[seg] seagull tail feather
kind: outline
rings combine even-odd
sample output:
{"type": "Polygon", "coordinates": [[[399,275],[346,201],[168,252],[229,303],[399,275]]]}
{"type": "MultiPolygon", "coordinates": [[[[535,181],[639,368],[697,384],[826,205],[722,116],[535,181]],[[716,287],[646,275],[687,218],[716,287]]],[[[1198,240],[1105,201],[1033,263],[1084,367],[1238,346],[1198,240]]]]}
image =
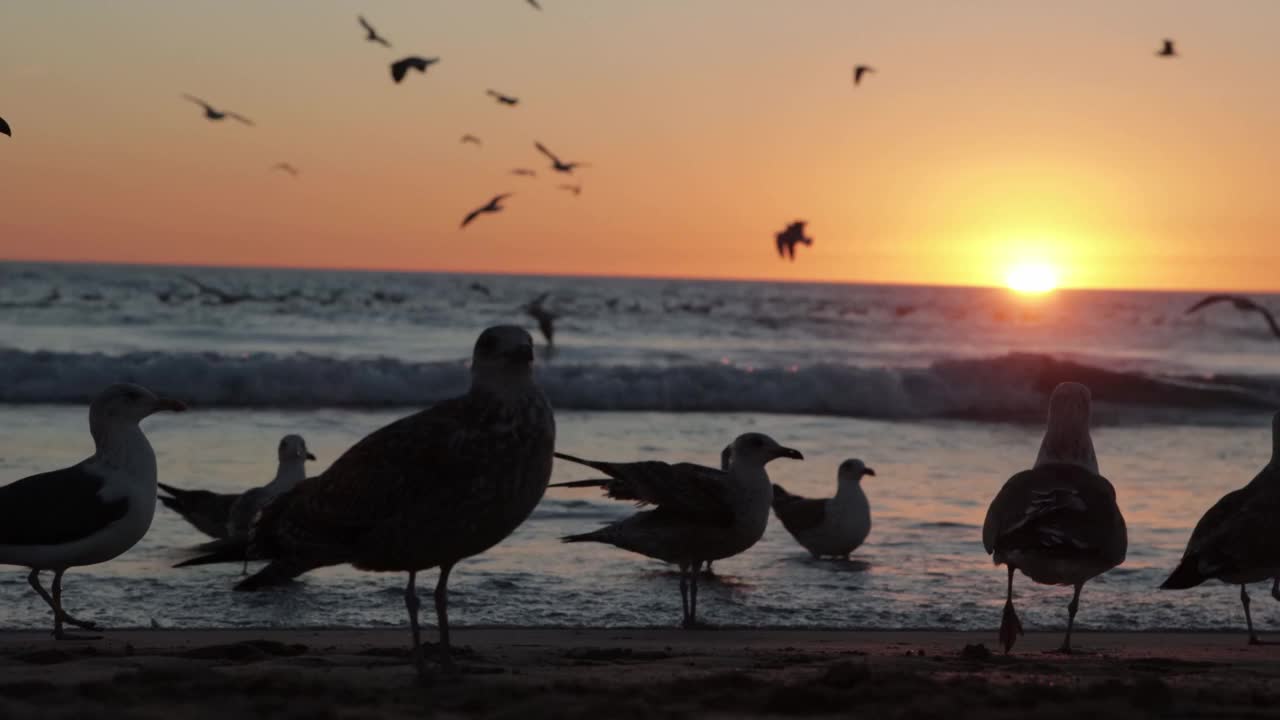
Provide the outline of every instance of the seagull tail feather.
{"type": "Polygon", "coordinates": [[[785,488],[780,485],[775,483],[773,487],[772,505],[775,510],[786,506],[801,498],[788,492],[785,488]]]}
{"type": "Polygon", "coordinates": [[[1162,589],[1185,589],[1197,586],[1204,582],[1207,578],[1200,573],[1197,567],[1198,563],[1193,558],[1189,563],[1187,558],[1182,561],[1160,587],[1162,589]]]}
{"type": "Polygon", "coordinates": [[[603,542],[601,535],[602,530],[597,530],[592,532],[570,535],[561,537],[561,541],[565,543],[584,542],[603,542]]]}
{"type": "Polygon", "coordinates": [[[292,581],[298,576],[317,566],[303,564],[281,560],[274,560],[265,567],[237,584],[234,588],[237,591],[254,591],[286,584],[292,581]]]}
{"type": "Polygon", "coordinates": [[[548,488],[557,487],[605,487],[611,480],[603,479],[595,479],[583,480],[549,484],[548,488]]]}
{"type": "Polygon", "coordinates": [[[227,543],[227,544],[207,554],[195,557],[174,565],[173,568],[181,568],[212,564],[243,562],[247,559],[245,546],[240,543],[227,543]]]}
{"type": "Polygon", "coordinates": [[[605,468],[606,463],[602,463],[595,461],[588,460],[564,453],[559,452],[555,452],[553,457],[564,460],[602,471],[607,472],[605,468]]]}

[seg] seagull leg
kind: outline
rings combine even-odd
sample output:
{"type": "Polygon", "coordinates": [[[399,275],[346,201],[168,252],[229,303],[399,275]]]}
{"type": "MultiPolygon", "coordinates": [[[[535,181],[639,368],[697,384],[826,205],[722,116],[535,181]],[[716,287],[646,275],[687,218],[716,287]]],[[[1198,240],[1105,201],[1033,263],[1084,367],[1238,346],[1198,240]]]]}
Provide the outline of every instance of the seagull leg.
{"type": "Polygon", "coordinates": [[[690,627],[697,627],[697,607],[698,585],[698,577],[702,570],[702,561],[696,561],[693,565],[690,584],[690,627]]]}
{"type": "Polygon", "coordinates": [[[438,581],[434,593],[434,597],[438,626],[440,663],[444,669],[451,671],[455,670],[452,658],[448,619],[448,597],[447,582],[453,564],[447,564],[440,567],[438,581]]]}
{"type": "Polygon", "coordinates": [[[57,607],[53,599],[40,583],[39,576],[40,571],[33,568],[28,576],[28,581],[31,586],[48,605],[53,612],[54,616],[54,636],[61,634],[61,617],[58,612],[57,607]]]}
{"type": "Polygon", "coordinates": [[[1248,645],[1261,645],[1265,643],[1259,639],[1255,633],[1251,617],[1250,608],[1251,601],[1247,591],[1246,585],[1241,584],[1241,589],[1240,598],[1245,614],[1249,637],[1248,645]]]}
{"type": "Polygon", "coordinates": [[[1070,640],[1074,624],[1074,619],[1078,610],[1080,594],[1084,583],[1077,583],[1074,588],[1073,598],[1068,606],[1069,617],[1067,631],[1062,645],[1058,652],[1069,654],[1072,652],[1070,640]]]}
{"type": "Polygon", "coordinates": [[[687,577],[689,565],[681,563],[680,568],[680,590],[682,601],[682,627],[688,628],[690,624],[688,587],[687,577]]]}
{"type": "Polygon", "coordinates": [[[66,570],[56,570],[52,586],[52,596],[55,612],[55,638],[60,640],[65,639],[80,640],[101,639],[97,636],[76,636],[62,632],[62,622],[87,630],[98,631],[102,628],[91,622],[81,621],[74,618],[63,610],[61,599],[61,589],[62,577],[66,570]]]}
{"type": "Polygon", "coordinates": [[[1023,628],[1014,609],[1012,601],[1012,585],[1015,568],[1009,565],[1008,572],[1007,599],[1004,608],[998,637],[1003,646],[1007,655],[1016,641],[1017,636],[1023,634],[1023,628]]]}
{"type": "Polygon", "coordinates": [[[426,672],[421,643],[421,636],[418,616],[420,605],[420,601],[416,592],[416,571],[409,571],[408,580],[405,591],[405,604],[409,616],[412,641],[412,659],[420,680],[426,680],[428,676],[426,672]]]}

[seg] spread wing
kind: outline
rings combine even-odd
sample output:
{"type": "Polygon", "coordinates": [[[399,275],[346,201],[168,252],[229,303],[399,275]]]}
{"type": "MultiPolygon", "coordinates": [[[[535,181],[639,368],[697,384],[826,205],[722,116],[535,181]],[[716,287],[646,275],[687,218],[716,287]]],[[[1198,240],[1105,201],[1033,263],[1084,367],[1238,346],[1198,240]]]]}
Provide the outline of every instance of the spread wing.
{"type": "Polygon", "coordinates": [[[1005,553],[1018,550],[1051,554],[1060,553],[1075,555],[1086,553],[1110,554],[1118,551],[1121,560],[1127,545],[1125,525],[1116,502],[1114,489],[1106,479],[1077,466],[1066,464],[1047,464],[1016,474],[1007,481],[989,507],[983,530],[983,543],[988,553],[1005,553]]]}
{"type": "Polygon", "coordinates": [[[822,499],[810,499],[791,494],[780,485],[774,483],[773,488],[774,493],[772,502],[775,513],[788,531],[794,534],[814,529],[820,526],[825,518],[826,500],[822,499]]]}
{"type": "Polygon", "coordinates": [[[121,498],[105,502],[98,496],[104,485],[103,478],[88,472],[80,464],[64,469],[30,476],[0,488],[0,545],[52,545],[70,542],[91,535],[123,517],[128,509],[128,500],[121,498]]]}
{"type": "Polygon", "coordinates": [[[176,512],[199,531],[214,538],[224,538],[227,533],[228,521],[232,507],[240,494],[224,494],[201,490],[185,490],[160,483],[157,487],[169,495],[160,495],[158,499],[167,507],[176,512]]]}
{"type": "Polygon", "coordinates": [[[254,126],[254,122],[240,114],[231,112],[227,112],[225,116],[232,118],[249,126],[254,126]]]}
{"type": "Polygon", "coordinates": [[[0,118],[0,132],[8,136],[12,137],[12,132],[10,127],[8,123],[2,118],[0,118]]]}
{"type": "Polygon", "coordinates": [[[465,217],[460,226],[462,228],[464,228],[477,217],[481,214],[486,212],[487,206],[474,210],[465,217]]]}
{"type": "Polygon", "coordinates": [[[1225,294],[1208,295],[1196,303],[1185,311],[1186,314],[1191,314],[1210,305],[1221,302],[1229,301],[1234,303],[1241,299],[1236,296],[1225,294]]]}
{"type": "Polygon", "coordinates": [[[655,505],[666,515],[690,518],[722,525],[732,524],[733,512],[727,496],[726,473],[716,469],[689,463],[670,464],[659,461],[616,463],[586,460],[562,453],[555,453],[556,457],[589,467],[606,474],[609,480],[587,481],[604,488],[607,496],[614,499],[631,500],[640,505],[655,505]]]}
{"type": "Polygon", "coordinates": [[[536,149],[550,159],[554,164],[559,164],[560,162],[556,155],[555,155],[539,142],[535,142],[536,149]]]}
{"type": "Polygon", "coordinates": [[[205,101],[194,96],[187,94],[183,94],[182,97],[192,102],[202,106],[207,112],[213,110],[212,106],[205,101]]]}

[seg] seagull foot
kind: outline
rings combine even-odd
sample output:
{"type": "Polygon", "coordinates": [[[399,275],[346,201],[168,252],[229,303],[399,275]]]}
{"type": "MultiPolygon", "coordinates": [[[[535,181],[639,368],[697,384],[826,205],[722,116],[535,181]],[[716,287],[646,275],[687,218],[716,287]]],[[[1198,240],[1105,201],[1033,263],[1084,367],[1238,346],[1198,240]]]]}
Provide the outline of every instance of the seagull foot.
{"type": "Polygon", "coordinates": [[[81,621],[63,612],[61,618],[63,622],[79,628],[93,632],[100,632],[104,629],[95,623],[88,621],[81,621]]]}
{"type": "Polygon", "coordinates": [[[62,631],[54,631],[53,635],[57,641],[94,641],[104,639],[99,635],[84,635],[64,632],[62,631]]]}
{"type": "Polygon", "coordinates": [[[1007,601],[1003,613],[998,637],[1007,655],[1015,643],[1018,636],[1024,634],[1024,630],[1011,602],[1007,601]]]}

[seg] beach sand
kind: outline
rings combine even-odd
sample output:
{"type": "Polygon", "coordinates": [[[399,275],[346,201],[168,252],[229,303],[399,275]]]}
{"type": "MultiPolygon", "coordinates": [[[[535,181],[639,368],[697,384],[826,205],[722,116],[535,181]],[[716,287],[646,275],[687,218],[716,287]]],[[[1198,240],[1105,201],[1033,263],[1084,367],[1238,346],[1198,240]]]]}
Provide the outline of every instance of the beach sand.
{"type": "Polygon", "coordinates": [[[1079,652],[1071,657],[1047,652],[1061,643],[1059,633],[1031,633],[1006,657],[994,651],[994,633],[741,630],[458,629],[455,633],[462,673],[420,686],[408,662],[407,631],[399,628],[372,630],[149,630],[109,632],[103,640],[56,642],[40,631],[0,633],[0,717],[423,717],[552,717],[749,716],[984,717],[1128,717],[1143,716],[1258,717],[1280,711],[1280,646],[1247,647],[1243,634],[1078,633],[1079,652]]]}

